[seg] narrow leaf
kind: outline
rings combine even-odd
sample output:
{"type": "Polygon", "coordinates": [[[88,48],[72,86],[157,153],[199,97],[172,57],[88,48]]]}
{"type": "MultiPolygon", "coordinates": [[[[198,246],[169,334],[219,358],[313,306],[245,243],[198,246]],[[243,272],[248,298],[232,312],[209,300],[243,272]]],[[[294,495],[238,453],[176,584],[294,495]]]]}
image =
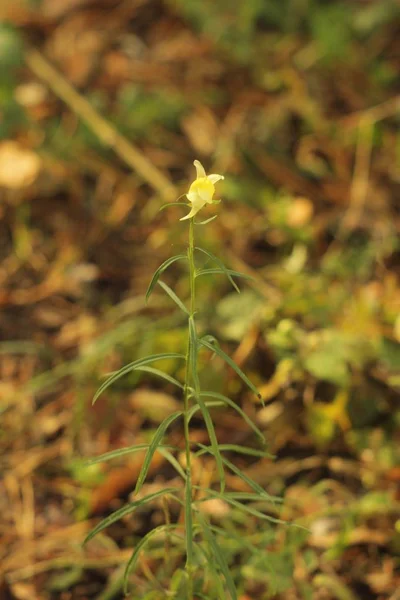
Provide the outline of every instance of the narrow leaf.
{"type": "MultiPolygon", "coordinates": [[[[200,411],[200,405],[198,404],[194,404],[190,409],[188,413],[188,419],[190,423],[190,421],[196,413],[200,411]]],[[[205,405],[210,408],[224,406],[223,402],[219,401],[208,401],[210,402],[205,402],[205,405]]],[[[201,397],[204,394],[200,394],[201,397]]]]}
{"type": "Polygon", "coordinates": [[[287,525],[286,521],[265,514],[249,505],[243,504],[229,494],[224,494],[208,488],[204,490],[210,497],[214,498],[218,498],[222,499],[236,508],[260,519],[267,520],[275,524],[283,524],[287,525]]]}
{"type": "Polygon", "coordinates": [[[247,549],[249,551],[253,554],[260,554],[260,548],[250,542],[248,536],[243,536],[239,534],[241,533],[236,533],[231,529],[228,531],[224,528],[209,524],[210,529],[216,533],[230,540],[233,540],[237,542],[237,546],[240,551],[243,551],[243,549],[247,549]]]}
{"type": "Polygon", "coordinates": [[[216,219],[218,216],[219,215],[215,215],[203,221],[199,222],[194,222],[195,225],[204,225],[209,223],[216,219]]]}
{"type": "Polygon", "coordinates": [[[187,256],[182,254],[183,255],[176,255],[167,259],[154,273],[146,292],[146,302],[147,302],[160,276],[170,265],[179,260],[187,260],[187,256]]]}
{"type": "Polygon", "coordinates": [[[160,443],[167,429],[172,422],[182,415],[182,411],[177,411],[170,415],[160,424],[155,433],[149,446],[140,471],[137,482],[135,487],[134,494],[137,494],[140,490],[144,482],[148,472],[150,465],[152,459],[156,450],[160,443]]]}
{"type": "MultiPolygon", "coordinates": [[[[243,492],[229,492],[225,494],[225,495],[234,499],[255,502],[259,503],[262,502],[266,502],[265,498],[261,500],[258,494],[249,493],[243,492]]],[[[274,502],[275,503],[282,504],[284,501],[284,499],[276,496],[271,496],[274,502]]]]}
{"type": "Polygon", "coordinates": [[[235,282],[231,276],[228,269],[225,266],[221,260],[210,252],[200,247],[195,247],[195,249],[203,253],[213,260],[219,267],[228,278],[230,282],[234,288],[240,294],[240,290],[235,282]]]}
{"type": "MultiPolygon", "coordinates": [[[[216,561],[212,555],[212,552],[208,545],[207,549],[208,551],[207,553],[206,549],[199,545],[198,547],[200,552],[204,558],[207,566],[210,571],[211,580],[215,587],[216,597],[220,600],[226,600],[226,593],[224,588],[222,579],[217,569],[216,561]]],[[[196,596],[205,600],[209,600],[210,596],[202,594],[197,591],[196,596]]]]}
{"type": "Polygon", "coordinates": [[[262,432],[256,425],[248,415],[232,400],[226,396],[215,392],[201,392],[201,397],[211,397],[221,401],[229,406],[235,410],[239,414],[258,437],[262,445],[266,444],[264,436],[262,432]]]}
{"type": "Polygon", "coordinates": [[[187,207],[189,205],[185,202],[171,202],[164,204],[160,207],[159,211],[161,211],[165,209],[166,208],[173,206],[183,206],[187,207]]]}
{"type": "Polygon", "coordinates": [[[92,538],[112,524],[134,511],[138,507],[154,500],[159,497],[166,494],[170,494],[178,490],[176,488],[170,487],[158,491],[148,495],[136,501],[130,503],[122,507],[108,516],[99,523],[96,526],[86,537],[83,543],[84,545],[89,542],[92,538]]]}
{"type": "MultiPolygon", "coordinates": [[[[96,457],[92,458],[85,462],[86,466],[91,466],[99,463],[104,462],[130,454],[135,453],[141,451],[147,450],[150,444],[139,444],[132,446],[121,448],[108,452],[96,457]]],[[[174,446],[165,445],[163,446],[158,446],[157,450],[161,452],[165,449],[176,450],[174,446]]]]}
{"type": "Polygon", "coordinates": [[[221,456],[213,422],[206,404],[202,399],[201,394],[195,397],[200,407],[206,426],[216,464],[220,482],[220,488],[222,494],[225,488],[225,475],[224,468],[221,456]]]}
{"type": "Polygon", "coordinates": [[[261,396],[257,389],[254,385],[243,372],[233,360],[222,350],[216,341],[212,336],[206,336],[199,339],[199,343],[213,352],[219,355],[241,378],[246,384],[255,394],[259,399],[261,396]],[[210,344],[210,338],[214,342],[210,344]]]}
{"type": "MultiPolygon", "coordinates": [[[[224,464],[252,489],[262,498],[266,499],[270,502],[274,502],[274,497],[270,495],[257,483],[243,472],[226,458],[222,456],[222,460],[224,464]]],[[[198,446],[207,451],[208,453],[213,454],[212,448],[206,446],[198,442],[198,446]]]]}
{"type": "Polygon", "coordinates": [[[161,455],[165,457],[166,459],[172,466],[185,482],[186,478],[186,474],[181,466],[177,460],[169,450],[171,449],[176,450],[180,450],[171,446],[158,446],[157,451],[159,451],[161,455]]]}
{"type": "Polygon", "coordinates": [[[199,514],[198,518],[202,526],[203,533],[206,540],[212,552],[213,556],[218,564],[225,579],[226,585],[231,596],[231,600],[238,600],[238,599],[234,582],[224,556],[216,540],[212,531],[209,527],[205,519],[199,514]]]}
{"type": "Polygon", "coordinates": [[[249,280],[253,280],[255,279],[251,276],[234,270],[228,269],[225,271],[217,267],[213,267],[215,268],[209,268],[199,269],[196,273],[196,277],[198,277],[202,275],[211,274],[226,274],[227,271],[231,276],[245,279],[249,280]]]}
{"type": "Polygon", "coordinates": [[[145,366],[159,360],[175,358],[185,359],[184,355],[176,353],[165,353],[161,354],[157,354],[142,358],[135,361],[126,365],[119,370],[112,373],[110,377],[105,381],[103,382],[95,394],[93,399],[92,404],[94,404],[101,394],[111,385],[120,378],[139,367],[145,366]]]}
{"type": "MultiPolygon", "coordinates": [[[[234,444],[219,444],[219,452],[223,451],[234,452],[241,454],[265,458],[275,458],[266,451],[234,444]]],[[[203,452],[202,450],[198,453],[200,456],[203,452]]]]}
{"type": "Polygon", "coordinates": [[[131,572],[135,569],[140,552],[149,541],[158,534],[162,532],[170,531],[177,527],[177,524],[165,524],[157,527],[153,529],[149,532],[140,540],[136,546],[134,551],[129,560],[125,569],[124,576],[124,582],[123,586],[125,596],[128,592],[128,578],[131,572]]]}
{"type": "Polygon", "coordinates": [[[139,367],[135,370],[147,372],[158,376],[182,389],[185,387],[179,382],[179,381],[168,374],[158,369],[152,367],[144,366],[143,367],[139,367]]]}
{"type": "Polygon", "coordinates": [[[186,307],[180,299],[170,287],[166,284],[160,280],[159,279],[158,283],[166,292],[170,297],[185,314],[190,315],[190,313],[186,307]]]}

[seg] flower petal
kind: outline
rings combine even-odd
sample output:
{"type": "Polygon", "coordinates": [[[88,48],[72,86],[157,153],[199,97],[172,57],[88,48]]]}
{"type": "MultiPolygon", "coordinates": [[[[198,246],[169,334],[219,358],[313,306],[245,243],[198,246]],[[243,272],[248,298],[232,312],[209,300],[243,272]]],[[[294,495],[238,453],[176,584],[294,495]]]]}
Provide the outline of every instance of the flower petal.
{"type": "Polygon", "coordinates": [[[199,188],[198,193],[200,197],[204,203],[211,203],[214,193],[214,186],[206,187],[199,188]]]}
{"type": "Polygon", "coordinates": [[[194,163],[193,163],[196,169],[197,178],[199,178],[206,177],[206,173],[204,168],[200,162],[201,161],[195,160],[194,163]]]}
{"type": "Polygon", "coordinates": [[[179,220],[185,220],[194,217],[203,207],[206,203],[207,202],[203,201],[200,197],[198,197],[194,200],[196,201],[192,201],[192,207],[190,212],[184,217],[179,220]]]}
{"type": "Polygon", "coordinates": [[[207,179],[213,184],[214,184],[221,180],[224,180],[224,176],[216,174],[211,174],[207,176],[207,179]]]}
{"type": "Polygon", "coordinates": [[[187,198],[191,204],[195,205],[196,203],[197,202],[202,201],[197,191],[189,191],[186,195],[187,198]]]}

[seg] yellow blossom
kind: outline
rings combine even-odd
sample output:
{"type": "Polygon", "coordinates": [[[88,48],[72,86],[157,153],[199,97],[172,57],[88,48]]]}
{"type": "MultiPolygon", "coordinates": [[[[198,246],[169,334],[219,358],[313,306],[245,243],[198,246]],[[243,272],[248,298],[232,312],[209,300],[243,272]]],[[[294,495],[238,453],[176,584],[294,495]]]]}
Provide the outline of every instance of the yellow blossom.
{"type": "Polygon", "coordinates": [[[222,175],[214,174],[207,175],[201,163],[197,160],[195,160],[194,165],[196,169],[196,179],[191,185],[189,191],[186,196],[191,205],[191,211],[184,217],[179,220],[185,220],[194,217],[205,204],[210,204],[213,202],[213,198],[215,191],[215,183],[225,178],[222,175]]]}

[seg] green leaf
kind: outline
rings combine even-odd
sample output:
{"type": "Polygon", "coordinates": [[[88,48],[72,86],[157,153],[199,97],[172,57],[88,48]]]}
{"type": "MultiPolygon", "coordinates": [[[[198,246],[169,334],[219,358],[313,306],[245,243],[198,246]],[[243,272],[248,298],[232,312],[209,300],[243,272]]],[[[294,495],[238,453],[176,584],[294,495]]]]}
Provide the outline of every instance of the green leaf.
{"type": "Polygon", "coordinates": [[[194,222],[195,225],[204,225],[209,223],[214,220],[219,216],[217,215],[215,215],[203,221],[199,222],[194,222]]]}
{"type": "Polygon", "coordinates": [[[224,464],[250,487],[257,493],[262,497],[269,501],[274,502],[274,497],[269,494],[257,483],[243,472],[226,458],[223,459],[224,464]]]}
{"type": "Polygon", "coordinates": [[[114,512],[101,521],[86,537],[83,543],[85,545],[96,535],[105,529],[109,526],[135,510],[139,507],[163,495],[172,493],[178,490],[177,488],[169,487],[150,494],[136,501],[130,503],[114,512]]]}
{"type": "Polygon", "coordinates": [[[182,389],[185,387],[178,381],[178,380],[158,369],[152,367],[144,366],[145,367],[140,367],[136,369],[136,370],[150,373],[158,376],[182,389]]]}
{"type": "MultiPolygon", "coordinates": [[[[215,594],[214,598],[218,598],[218,600],[226,600],[226,594],[223,583],[222,579],[217,569],[216,562],[209,547],[207,547],[208,553],[206,549],[199,545],[198,548],[204,559],[210,571],[210,579],[214,586],[214,590],[215,594]]],[[[201,594],[196,589],[196,597],[201,598],[204,600],[210,600],[210,595],[201,594]]],[[[213,529],[210,525],[211,532],[213,529]]]]}
{"type": "MultiPolygon", "coordinates": [[[[79,583],[82,579],[83,573],[84,575],[84,570],[82,566],[78,566],[67,569],[62,572],[56,572],[46,583],[46,589],[54,593],[69,590],[79,583]]],[[[65,594],[61,594],[62,597],[65,594]]],[[[60,596],[60,594],[56,595],[60,596]]]]}
{"type": "Polygon", "coordinates": [[[205,422],[208,434],[211,444],[212,452],[215,458],[217,469],[219,475],[220,483],[220,489],[222,494],[225,488],[225,475],[224,468],[221,456],[213,422],[205,402],[201,399],[201,394],[194,396],[199,405],[205,422]]]}
{"type": "Polygon", "coordinates": [[[169,446],[158,446],[156,451],[159,451],[161,455],[165,457],[166,459],[176,471],[180,475],[185,482],[186,479],[186,475],[183,469],[177,460],[169,450],[171,449],[179,451],[180,449],[169,446]]]}
{"type": "Polygon", "coordinates": [[[190,313],[186,307],[183,303],[171,288],[166,284],[160,280],[159,279],[158,283],[166,292],[170,297],[178,306],[185,314],[190,315],[190,313]]]}
{"type": "Polygon", "coordinates": [[[157,354],[142,358],[135,361],[126,365],[119,370],[113,373],[99,388],[95,394],[93,399],[92,404],[94,404],[101,394],[111,385],[120,378],[132,371],[136,370],[139,367],[145,366],[154,362],[165,359],[178,358],[185,359],[184,355],[176,353],[163,353],[161,354],[157,354]]]}
{"type": "Polygon", "coordinates": [[[128,578],[131,572],[135,569],[138,558],[141,551],[144,547],[153,537],[162,532],[170,531],[176,528],[178,524],[165,524],[157,527],[153,529],[144,536],[137,544],[134,551],[129,560],[126,567],[124,574],[124,582],[123,586],[125,596],[128,592],[128,578]]]}
{"type": "Polygon", "coordinates": [[[255,280],[252,276],[230,269],[226,269],[224,270],[217,267],[213,267],[215,268],[209,268],[199,269],[196,273],[196,277],[198,277],[202,275],[211,274],[226,274],[227,271],[231,276],[232,276],[249,280],[255,280]]]}
{"type": "Polygon", "coordinates": [[[217,542],[213,533],[205,519],[198,513],[198,519],[202,527],[205,539],[206,540],[215,559],[219,566],[221,571],[224,576],[227,588],[231,596],[231,600],[237,600],[237,595],[235,585],[224,556],[217,542]]]}
{"type": "MultiPolygon", "coordinates": [[[[222,456],[222,460],[225,465],[241,479],[252,489],[260,496],[260,499],[263,498],[271,502],[274,502],[274,497],[270,495],[257,483],[243,472],[226,458],[222,456]]],[[[212,448],[206,446],[200,443],[196,444],[208,453],[212,454],[212,448]]]]}
{"type": "Polygon", "coordinates": [[[187,256],[182,254],[183,255],[176,255],[168,259],[162,263],[154,273],[146,292],[146,302],[147,302],[160,276],[170,265],[179,260],[187,260],[187,256]]]}
{"type": "Polygon", "coordinates": [[[242,552],[244,548],[249,551],[254,555],[260,553],[260,548],[254,544],[249,541],[248,537],[244,537],[239,533],[232,530],[227,531],[225,528],[219,527],[215,525],[210,525],[210,529],[223,537],[227,539],[236,541],[238,547],[242,552]]]}
{"type": "Polygon", "coordinates": [[[334,384],[343,386],[347,384],[349,380],[349,369],[347,363],[341,356],[330,353],[327,348],[327,351],[322,350],[311,352],[304,360],[304,366],[307,371],[316,378],[321,380],[328,381],[334,384]]]}
{"type": "Polygon", "coordinates": [[[137,494],[140,490],[144,482],[148,472],[152,458],[160,443],[167,429],[172,422],[182,415],[182,411],[177,411],[169,416],[160,424],[155,433],[149,446],[140,471],[137,482],[135,487],[134,494],[137,494]]]}
{"type": "MultiPolygon", "coordinates": [[[[261,502],[259,501],[265,502],[265,499],[261,500],[258,494],[249,493],[243,492],[229,492],[224,495],[230,497],[237,500],[242,500],[254,502],[261,502]]],[[[274,502],[274,503],[283,504],[284,499],[276,496],[271,496],[274,502]]]]}
{"type": "Polygon", "coordinates": [[[161,206],[159,210],[160,211],[164,210],[166,208],[173,206],[183,206],[187,207],[188,205],[188,203],[182,202],[170,202],[161,206]]]}
{"type": "MultiPolygon", "coordinates": [[[[244,446],[239,445],[235,444],[219,444],[218,446],[220,453],[221,451],[234,452],[246,455],[259,457],[266,458],[275,458],[271,454],[266,451],[244,446]]],[[[198,454],[199,455],[203,454],[205,451],[201,450],[198,454]]]]}
{"type": "Polygon", "coordinates": [[[257,389],[238,366],[219,346],[217,340],[211,336],[206,336],[199,339],[199,343],[210,350],[215,353],[219,356],[237,373],[250,389],[254,392],[257,397],[261,399],[261,396],[257,389]],[[209,340],[213,341],[211,344],[209,340]]]}
{"type": "MultiPolygon", "coordinates": [[[[117,449],[103,454],[97,457],[92,458],[85,462],[85,466],[91,466],[99,463],[104,462],[130,454],[149,449],[149,444],[139,444],[117,449]]],[[[161,452],[168,449],[177,450],[174,446],[165,445],[163,446],[158,446],[157,450],[161,452]]]]}
{"type": "Polygon", "coordinates": [[[215,498],[219,498],[224,500],[232,506],[240,510],[258,518],[269,521],[275,524],[287,524],[286,522],[280,519],[267,515],[256,509],[247,504],[243,504],[229,494],[224,494],[208,488],[204,490],[209,496],[215,498]]]}
{"type": "Polygon", "coordinates": [[[235,282],[232,278],[230,274],[228,269],[225,266],[221,260],[210,252],[200,247],[195,247],[195,249],[203,253],[213,260],[215,262],[216,262],[219,267],[228,278],[235,290],[240,294],[240,290],[235,282]]]}
{"type": "Polygon", "coordinates": [[[229,406],[239,413],[240,415],[257,436],[263,445],[267,444],[266,443],[264,435],[261,431],[256,425],[240,407],[232,400],[226,396],[216,392],[201,392],[201,397],[211,397],[221,401],[229,406]]]}
{"type": "MultiPolygon", "coordinates": [[[[188,414],[188,420],[190,423],[190,421],[195,414],[200,411],[200,405],[196,404],[197,405],[192,406],[189,411],[188,414]]],[[[223,402],[219,401],[211,401],[209,402],[205,402],[206,406],[211,408],[214,407],[219,407],[223,406],[223,402]]]]}

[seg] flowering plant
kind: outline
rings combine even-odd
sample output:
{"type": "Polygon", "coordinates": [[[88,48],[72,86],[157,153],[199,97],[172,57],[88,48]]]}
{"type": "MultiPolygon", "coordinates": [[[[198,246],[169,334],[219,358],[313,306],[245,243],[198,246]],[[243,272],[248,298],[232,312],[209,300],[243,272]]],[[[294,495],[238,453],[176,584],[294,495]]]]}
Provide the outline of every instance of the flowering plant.
{"type": "MultiPolygon", "coordinates": [[[[197,159],[194,163],[197,176],[186,195],[191,207],[190,212],[180,220],[189,220],[189,244],[186,254],[179,254],[166,260],[153,274],[146,295],[147,300],[158,283],[185,315],[188,325],[186,354],[172,352],[152,355],[136,360],[113,373],[98,389],[94,401],[112,384],[121,377],[133,371],[145,371],[163,379],[181,391],[183,397],[182,408],[165,418],[158,427],[150,443],[113,451],[92,460],[91,464],[107,460],[140,450],[146,450],[141,470],[136,483],[133,502],[109,515],[90,532],[85,541],[89,540],[106,527],[140,507],[161,497],[182,507],[182,518],[151,529],[137,544],[126,566],[124,577],[125,593],[128,588],[130,576],[137,564],[142,550],[148,544],[164,544],[164,551],[174,543],[180,550],[182,566],[173,575],[169,589],[162,597],[184,598],[190,600],[201,598],[220,600],[238,600],[236,585],[226,557],[216,534],[224,531],[214,525],[202,509],[204,500],[221,499],[231,509],[275,523],[280,520],[255,507],[255,503],[277,501],[226,457],[226,452],[257,456],[270,456],[266,451],[263,433],[234,400],[218,392],[202,390],[198,370],[198,354],[200,349],[205,349],[218,356],[230,366],[257,397],[261,398],[254,385],[230,357],[221,349],[217,340],[211,335],[199,335],[196,324],[196,282],[199,277],[208,273],[226,275],[236,291],[240,291],[234,279],[247,276],[226,267],[222,261],[207,250],[195,245],[194,232],[196,214],[206,205],[214,202],[215,184],[224,177],[216,174],[207,175],[201,163],[197,159]],[[211,414],[211,408],[227,406],[236,411],[253,431],[259,442],[260,449],[233,444],[219,444],[211,414]],[[183,487],[170,486],[143,496],[138,495],[146,479],[154,453],[159,451],[170,463],[182,480],[183,487]],[[178,259],[187,261],[190,286],[190,296],[186,304],[160,277],[163,272],[178,259]],[[193,466],[205,455],[212,455],[218,476],[208,489],[197,485],[193,466]],[[182,419],[184,439],[184,458],[179,462],[180,450],[162,443],[166,431],[177,419],[182,419]],[[185,380],[181,382],[149,364],[172,358],[185,361],[185,380]],[[207,446],[191,439],[190,430],[191,419],[198,413],[202,415],[210,442],[207,446]],[[244,493],[226,492],[226,470],[233,472],[250,491],[244,493]],[[216,265],[212,268],[200,268],[194,258],[200,252],[216,265]]],[[[178,202],[166,206],[182,204],[178,202]]]]}

